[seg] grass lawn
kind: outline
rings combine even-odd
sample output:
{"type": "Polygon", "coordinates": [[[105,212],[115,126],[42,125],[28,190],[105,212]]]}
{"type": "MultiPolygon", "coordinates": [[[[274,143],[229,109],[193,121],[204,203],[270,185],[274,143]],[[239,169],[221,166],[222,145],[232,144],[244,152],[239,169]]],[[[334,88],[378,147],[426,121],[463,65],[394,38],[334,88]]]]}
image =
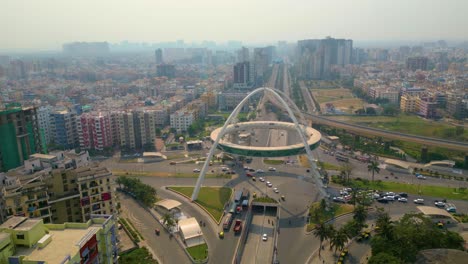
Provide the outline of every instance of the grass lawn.
{"type": "Polygon", "coordinates": [[[328,170],[334,170],[338,171],[341,170],[341,167],[338,165],[333,164],[325,162],[321,163],[323,164],[323,169],[328,170]]]}
{"type": "MultiPolygon", "coordinates": [[[[112,170],[113,175],[118,176],[132,176],[139,177],[137,176],[152,177],[166,177],[187,178],[198,178],[199,174],[200,173],[185,173],[163,172],[157,172],[151,171],[153,172],[145,171],[128,171],[116,170],[112,170]]],[[[230,179],[232,175],[225,174],[221,174],[207,173],[205,177],[208,178],[226,178],[230,179]]]]}
{"type": "Polygon", "coordinates": [[[194,260],[203,260],[207,258],[208,254],[208,249],[207,244],[203,244],[199,245],[187,248],[187,250],[194,260]]]}
{"type": "Polygon", "coordinates": [[[124,264],[145,263],[151,264],[155,264],[159,263],[155,260],[153,258],[146,247],[141,247],[143,248],[138,248],[129,252],[120,255],[119,262],[119,263],[124,264]]]}
{"type": "Polygon", "coordinates": [[[262,161],[266,164],[271,165],[277,165],[284,164],[284,161],[282,160],[275,160],[269,159],[265,159],[262,161]]]}
{"type": "Polygon", "coordinates": [[[369,182],[368,184],[362,181],[358,181],[354,180],[353,183],[357,186],[363,188],[373,189],[385,191],[404,192],[411,194],[429,196],[448,199],[464,200],[468,200],[468,191],[460,190],[453,188],[438,186],[421,185],[417,184],[418,179],[414,179],[416,184],[407,184],[403,183],[391,182],[377,181],[373,183],[369,182]]]}
{"type": "MultiPolygon", "coordinates": [[[[198,198],[195,202],[197,203],[207,210],[214,217],[216,221],[220,221],[224,210],[224,206],[230,198],[232,193],[232,189],[224,187],[202,187],[199,193],[198,198]]],[[[181,193],[189,197],[193,194],[194,187],[181,187],[173,186],[167,188],[181,193]]]]}
{"type": "Polygon", "coordinates": [[[354,206],[349,204],[340,204],[332,203],[330,204],[331,208],[327,211],[322,211],[320,212],[318,220],[314,218],[314,210],[320,206],[320,202],[316,202],[311,205],[309,212],[311,215],[309,223],[307,226],[307,231],[310,231],[314,229],[316,224],[318,224],[321,222],[325,222],[332,219],[334,217],[335,217],[348,213],[353,212],[354,208],[354,206]]]}
{"type": "Polygon", "coordinates": [[[268,203],[275,203],[273,204],[279,203],[276,200],[270,197],[266,196],[267,197],[258,197],[253,199],[253,202],[268,203]]]}

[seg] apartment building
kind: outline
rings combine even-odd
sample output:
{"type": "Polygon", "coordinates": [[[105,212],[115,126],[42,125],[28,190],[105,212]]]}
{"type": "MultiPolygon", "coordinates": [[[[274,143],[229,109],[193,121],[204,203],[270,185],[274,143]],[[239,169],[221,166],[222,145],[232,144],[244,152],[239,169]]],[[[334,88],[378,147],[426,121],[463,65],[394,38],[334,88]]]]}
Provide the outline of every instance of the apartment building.
{"type": "Polygon", "coordinates": [[[402,112],[409,113],[414,113],[418,111],[418,106],[417,102],[418,102],[419,98],[418,96],[414,96],[408,95],[404,94],[406,95],[402,95],[400,99],[400,108],[402,112]]]}
{"type": "Polygon", "coordinates": [[[130,112],[125,112],[121,111],[123,112],[118,112],[116,113],[117,117],[116,117],[118,125],[119,136],[120,140],[120,147],[122,148],[131,149],[135,149],[136,145],[135,136],[135,131],[133,118],[133,114],[130,112]]]}
{"type": "Polygon", "coordinates": [[[118,237],[116,227],[116,218],[112,215],[91,215],[90,219],[84,223],[46,224],[40,219],[29,219],[25,217],[16,216],[11,218],[0,226],[0,263],[11,264],[23,264],[66,263],[70,264],[79,263],[100,263],[111,264],[118,263],[118,237]]]}
{"type": "Polygon", "coordinates": [[[80,146],[82,149],[91,150],[97,150],[101,151],[105,149],[113,146],[113,134],[110,115],[106,112],[96,112],[92,113],[86,113],[81,115],[77,120],[77,130],[79,138],[80,146]]]}
{"type": "Polygon", "coordinates": [[[72,149],[79,146],[79,139],[77,131],[76,120],[76,114],[68,110],[60,110],[52,112],[50,115],[51,119],[51,133],[52,131],[51,141],[56,145],[58,145],[66,149],[72,149]]]}
{"type": "Polygon", "coordinates": [[[114,205],[111,200],[113,194],[110,183],[111,172],[105,168],[91,163],[87,152],[76,153],[72,150],[67,152],[59,151],[48,154],[35,154],[25,161],[25,165],[0,176],[2,191],[5,203],[5,213],[8,217],[15,216],[22,216],[43,219],[45,223],[84,222],[90,219],[90,214],[111,214],[115,213],[114,205]]]}
{"type": "Polygon", "coordinates": [[[22,165],[25,159],[26,159],[32,154],[42,152],[42,147],[43,147],[40,135],[39,126],[37,120],[37,107],[23,107],[19,104],[7,104],[5,108],[0,110],[0,171],[5,171],[22,165]]]}
{"type": "Polygon", "coordinates": [[[195,120],[194,111],[192,110],[182,109],[170,115],[170,124],[171,128],[175,129],[178,133],[185,131],[187,131],[190,126],[195,120]]]}

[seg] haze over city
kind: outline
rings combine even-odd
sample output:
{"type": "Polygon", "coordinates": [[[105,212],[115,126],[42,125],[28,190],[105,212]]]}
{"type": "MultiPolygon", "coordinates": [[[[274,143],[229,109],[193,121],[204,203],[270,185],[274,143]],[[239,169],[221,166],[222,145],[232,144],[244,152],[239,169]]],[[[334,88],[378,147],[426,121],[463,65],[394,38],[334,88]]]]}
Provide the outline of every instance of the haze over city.
{"type": "Polygon", "coordinates": [[[0,264],[85,263],[122,264],[331,264],[392,264],[409,263],[466,264],[468,253],[468,0],[281,0],[132,0],[0,0],[0,264]]]}
{"type": "Polygon", "coordinates": [[[151,43],[183,39],[187,42],[209,40],[220,42],[236,40],[246,43],[271,43],[280,40],[293,41],[310,38],[322,38],[328,36],[354,39],[357,43],[369,41],[392,42],[398,41],[449,40],[463,40],[468,38],[468,17],[466,13],[468,2],[456,0],[399,0],[391,1],[357,0],[352,1],[342,0],[321,1],[317,0],[272,1],[265,0],[251,1],[247,0],[229,1],[208,0],[194,1],[152,1],[142,0],[130,1],[112,0],[94,1],[90,0],[78,1],[44,0],[40,1],[18,0],[12,1],[2,0],[0,4],[0,13],[1,35],[0,50],[7,51],[30,50],[59,50],[63,43],[77,41],[107,41],[113,43],[123,41],[151,43]]]}

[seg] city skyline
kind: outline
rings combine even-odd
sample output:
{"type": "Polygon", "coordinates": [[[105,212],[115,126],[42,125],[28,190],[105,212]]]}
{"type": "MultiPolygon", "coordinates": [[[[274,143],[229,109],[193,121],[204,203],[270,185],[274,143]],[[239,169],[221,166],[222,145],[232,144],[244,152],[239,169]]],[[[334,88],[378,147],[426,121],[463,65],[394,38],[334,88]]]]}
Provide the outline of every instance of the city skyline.
{"type": "Polygon", "coordinates": [[[468,20],[462,12],[468,9],[468,2],[451,1],[389,1],[385,3],[367,0],[353,1],[297,1],[293,4],[282,1],[256,1],[252,3],[243,0],[230,3],[207,0],[192,3],[152,1],[110,1],[69,3],[53,0],[37,2],[23,0],[4,3],[0,16],[0,22],[8,26],[3,29],[0,51],[39,50],[60,50],[64,43],[78,41],[105,41],[116,43],[123,41],[153,43],[184,39],[187,43],[211,40],[221,43],[231,40],[240,40],[247,43],[270,43],[282,40],[293,42],[303,39],[312,39],[330,36],[361,41],[397,41],[416,40],[423,41],[444,39],[461,41],[468,39],[468,34],[458,30],[468,24],[468,20]]]}

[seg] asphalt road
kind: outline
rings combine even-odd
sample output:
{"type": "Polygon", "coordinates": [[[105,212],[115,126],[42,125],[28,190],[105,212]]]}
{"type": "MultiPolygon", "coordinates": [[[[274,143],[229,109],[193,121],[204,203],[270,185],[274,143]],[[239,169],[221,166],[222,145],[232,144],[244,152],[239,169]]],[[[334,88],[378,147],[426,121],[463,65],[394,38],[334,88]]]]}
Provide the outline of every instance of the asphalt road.
{"type": "Polygon", "coordinates": [[[143,236],[149,247],[155,251],[162,263],[191,263],[188,257],[179,245],[173,238],[169,238],[168,232],[164,229],[160,223],[156,221],[150,213],[144,209],[132,198],[122,193],[119,193],[119,199],[123,210],[134,225],[143,236]],[[154,228],[159,228],[161,231],[160,235],[156,236],[154,232],[154,228]]]}
{"type": "Polygon", "coordinates": [[[253,213],[252,223],[251,224],[247,241],[245,247],[241,262],[243,264],[267,264],[272,262],[272,258],[274,246],[274,229],[273,222],[276,218],[274,214],[267,212],[261,213],[253,213]],[[267,240],[263,242],[262,238],[263,234],[267,234],[267,240]]]}

